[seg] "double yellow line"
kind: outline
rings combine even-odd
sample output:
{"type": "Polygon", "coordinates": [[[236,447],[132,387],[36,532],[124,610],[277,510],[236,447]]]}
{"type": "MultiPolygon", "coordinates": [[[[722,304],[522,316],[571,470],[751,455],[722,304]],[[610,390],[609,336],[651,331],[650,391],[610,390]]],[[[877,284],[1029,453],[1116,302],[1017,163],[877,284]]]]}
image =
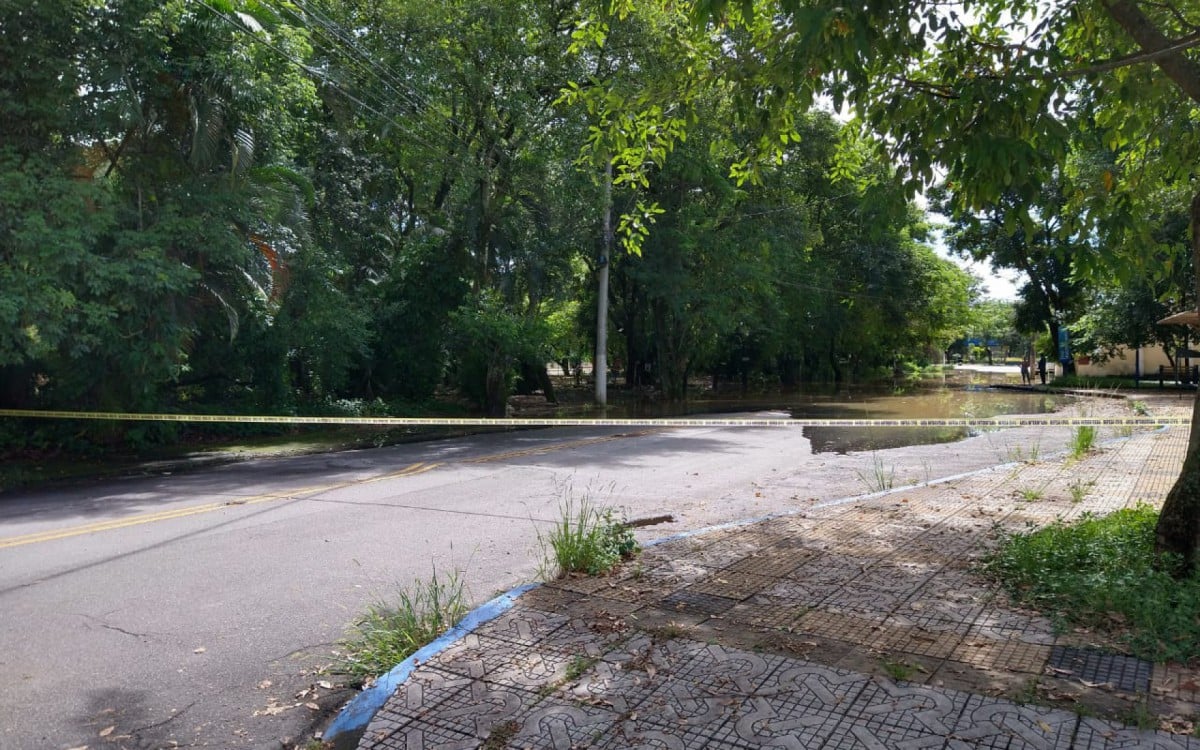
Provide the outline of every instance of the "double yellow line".
{"type": "Polygon", "coordinates": [[[0,539],[0,549],[52,541],[100,532],[107,531],[208,513],[227,508],[265,503],[280,500],[300,499],[332,490],[363,484],[424,473],[442,465],[438,463],[419,462],[406,467],[398,471],[361,480],[324,485],[319,485],[232,499],[225,501],[132,516],[124,518],[0,539]]]}

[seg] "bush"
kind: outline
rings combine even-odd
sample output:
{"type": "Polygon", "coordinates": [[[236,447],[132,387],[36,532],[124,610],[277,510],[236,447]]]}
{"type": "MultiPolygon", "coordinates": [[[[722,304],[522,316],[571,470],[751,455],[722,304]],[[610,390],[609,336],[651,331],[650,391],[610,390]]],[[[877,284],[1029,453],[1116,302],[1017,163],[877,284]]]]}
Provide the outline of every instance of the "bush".
{"type": "Polygon", "coordinates": [[[586,496],[577,506],[569,499],[561,506],[561,519],[546,537],[538,536],[544,548],[549,547],[556,578],[577,571],[593,575],[607,572],[622,559],[631,556],[637,549],[637,544],[631,529],[619,520],[613,508],[598,508],[586,496]]]}
{"type": "Polygon", "coordinates": [[[1087,514],[1072,524],[1057,522],[1035,532],[1011,535],[986,564],[986,571],[1005,586],[1014,598],[1058,620],[1107,632],[1126,644],[1134,655],[1157,661],[1188,661],[1200,657],[1200,580],[1177,580],[1164,571],[1174,569],[1168,564],[1155,566],[1154,533],[1158,512],[1144,504],[1101,517],[1087,514]]]}

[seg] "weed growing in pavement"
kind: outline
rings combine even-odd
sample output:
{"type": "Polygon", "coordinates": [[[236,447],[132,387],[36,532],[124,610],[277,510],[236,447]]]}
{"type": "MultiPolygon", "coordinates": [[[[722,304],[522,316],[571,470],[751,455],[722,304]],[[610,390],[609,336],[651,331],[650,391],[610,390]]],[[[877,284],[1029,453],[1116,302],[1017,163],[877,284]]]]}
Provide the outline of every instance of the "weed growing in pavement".
{"type": "Polygon", "coordinates": [[[1137,700],[1130,705],[1127,711],[1117,718],[1123,723],[1134,726],[1142,730],[1157,729],[1159,718],[1149,707],[1146,695],[1139,695],[1137,700]]]}
{"type": "Polygon", "coordinates": [[[519,731],[522,725],[515,721],[506,721],[493,726],[482,746],[482,750],[502,750],[510,745],[508,744],[519,731]]]}
{"type": "Polygon", "coordinates": [[[1044,490],[1033,488],[1025,488],[1018,491],[1022,499],[1027,502],[1034,502],[1040,500],[1044,497],[1044,490]]]}
{"type": "Polygon", "coordinates": [[[560,507],[560,519],[545,536],[539,530],[538,535],[546,559],[543,568],[543,574],[549,572],[551,577],[559,577],[575,572],[580,572],[595,575],[607,572],[621,560],[631,556],[639,549],[632,530],[620,520],[613,508],[601,508],[586,495],[577,502],[569,497],[560,507]]]}
{"type": "Polygon", "coordinates": [[[1130,402],[1130,407],[1136,416],[1146,416],[1150,413],[1147,404],[1140,400],[1134,400],[1130,402]]]}
{"type": "Polygon", "coordinates": [[[1077,480],[1068,487],[1071,497],[1072,503],[1078,504],[1084,500],[1094,485],[1094,482],[1084,482],[1077,480]]]}
{"type": "Polygon", "coordinates": [[[1070,451],[1072,458],[1077,459],[1081,458],[1093,449],[1096,437],[1096,430],[1094,426],[1088,425],[1081,425],[1076,427],[1072,435],[1070,446],[1070,451]]]}
{"type": "Polygon", "coordinates": [[[1006,449],[1006,456],[1009,463],[1036,463],[1040,456],[1040,443],[1034,440],[1027,448],[1021,444],[1009,445],[1006,449]]]}
{"type": "Polygon", "coordinates": [[[1126,644],[1134,655],[1155,661],[1188,661],[1200,657],[1200,579],[1175,580],[1167,571],[1174,568],[1167,559],[1162,570],[1156,569],[1154,545],[1157,511],[1143,504],[1102,517],[1087,513],[1074,523],[1057,522],[1038,530],[1008,535],[996,553],[985,563],[984,571],[1003,585],[1019,602],[1034,607],[1053,619],[1060,618],[1073,625],[1104,631],[1126,644]]]}
{"type": "Polygon", "coordinates": [[[397,604],[379,603],[371,605],[365,614],[356,621],[348,638],[340,643],[342,662],[335,667],[339,671],[363,681],[384,673],[453,627],[469,611],[463,584],[457,573],[441,579],[435,570],[428,581],[415,580],[411,587],[399,591],[397,604]]]}
{"type": "Polygon", "coordinates": [[[886,658],[881,660],[880,664],[885,673],[891,678],[896,681],[906,681],[910,680],[915,671],[914,667],[906,662],[902,661],[886,658]]]}
{"type": "Polygon", "coordinates": [[[587,657],[580,655],[575,655],[568,664],[566,670],[566,678],[568,681],[577,679],[581,676],[596,663],[600,660],[596,658],[587,657]]]}
{"type": "Polygon", "coordinates": [[[859,478],[867,488],[869,492],[880,492],[892,489],[895,481],[895,465],[885,465],[883,461],[876,453],[872,455],[872,466],[869,473],[855,471],[859,478]]]}

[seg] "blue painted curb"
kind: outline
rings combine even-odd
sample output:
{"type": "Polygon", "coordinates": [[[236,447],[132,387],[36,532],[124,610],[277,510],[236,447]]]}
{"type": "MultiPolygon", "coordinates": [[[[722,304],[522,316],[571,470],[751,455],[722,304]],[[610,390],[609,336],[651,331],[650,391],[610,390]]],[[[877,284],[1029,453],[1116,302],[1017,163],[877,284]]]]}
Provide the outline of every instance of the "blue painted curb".
{"type": "Polygon", "coordinates": [[[370,721],[414,669],[481,625],[501,615],[513,606],[517,597],[539,585],[535,583],[521,585],[506,592],[475,609],[454,627],[437,639],[420,649],[381,677],[370,687],[362,691],[343,708],[323,734],[323,740],[330,741],[345,733],[365,730],[370,721]]]}

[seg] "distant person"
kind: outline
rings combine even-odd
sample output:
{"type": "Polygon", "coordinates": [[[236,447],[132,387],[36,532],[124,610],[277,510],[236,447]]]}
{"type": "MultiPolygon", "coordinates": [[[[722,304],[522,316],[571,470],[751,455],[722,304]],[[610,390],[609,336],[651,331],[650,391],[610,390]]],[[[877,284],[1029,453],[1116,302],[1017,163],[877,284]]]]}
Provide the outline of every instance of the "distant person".
{"type": "Polygon", "coordinates": [[[1027,357],[1022,359],[1020,364],[1020,368],[1022,383],[1024,385],[1032,384],[1031,363],[1027,357]]]}
{"type": "Polygon", "coordinates": [[[1047,360],[1044,354],[1038,359],[1038,371],[1042,386],[1047,383],[1047,360]]]}
{"type": "Polygon", "coordinates": [[[992,351],[989,346],[986,350],[985,349],[988,363],[989,366],[993,365],[993,355],[992,351]]]}

